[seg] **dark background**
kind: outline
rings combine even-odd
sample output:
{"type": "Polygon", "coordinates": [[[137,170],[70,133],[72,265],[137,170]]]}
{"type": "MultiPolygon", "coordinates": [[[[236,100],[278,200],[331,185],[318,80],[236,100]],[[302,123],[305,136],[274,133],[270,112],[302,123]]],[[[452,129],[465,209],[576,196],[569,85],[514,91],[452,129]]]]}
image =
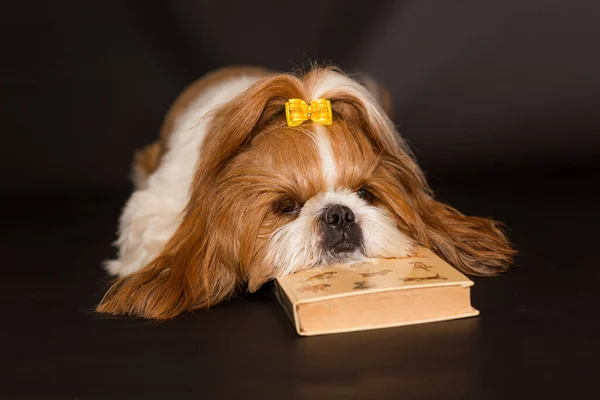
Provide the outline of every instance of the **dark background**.
{"type": "Polygon", "coordinates": [[[600,146],[600,4],[596,1],[292,1],[84,1],[4,2],[0,7],[0,207],[4,229],[0,231],[1,276],[0,307],[0,398],[116,399],[121,398],[240,398],[311,399],[442,398],[481,399],[582,397],[597,387],[600,328],[597,306],[597,227],[600,223],[597,194],[600,146]],[[497,278],[476,278],[471,301],[482,312],[479,318],[391,329],[299,339],[267,290],[162,324],[135,320],[101,318],[92,312],[108,282],[99,264],[110,256],[120,209],[129,194],[129,169],[133,151],[155,139],[167,106],[188,83],[210,69],[233,64],[253,64],[284,71],[304,65],[310,60],[335,64],[350,72],[366,71],[386,85],[393,95],[395,123],[414,149],[438,196],[466,213],[494,217],[505,222],[519,254],[512,272],[497,278]]]}
{"type": "Polygon", "coordinates": [[[4,143],[0,153],[3,187],[125,186],[133,150],[155,139],[167,107],[187,84],[210,69],[233,64],[259,65],[286,72],[310,60],[333,63],[350,72],[365,71],[389,87],[394,99],[394,119],[426,170],[553,165],[560,167],[587,165],[600,151],[600,7],[596,1],[374,1],[366,2],[330,1],[302,3],[275,1],[172,1],[97,1],[11,2],[0,15],[2,50],[0,61],[0,105],[4,143]]]}

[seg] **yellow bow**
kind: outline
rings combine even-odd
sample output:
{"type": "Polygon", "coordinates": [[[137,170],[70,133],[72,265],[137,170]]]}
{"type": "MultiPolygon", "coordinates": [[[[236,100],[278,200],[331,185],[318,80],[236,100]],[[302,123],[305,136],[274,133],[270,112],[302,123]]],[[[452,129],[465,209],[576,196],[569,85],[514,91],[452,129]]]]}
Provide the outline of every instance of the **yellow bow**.
{"type": "Polygon", "coordinates": [[[332,125],[332,110],[330,101],[325,99],[318,99],[314,100],[308,104],[303,100],[299,99],[290,99],[285,104],[286,118],[288,126],[297,126],[310,119],[311,120],[322,125],[332,125]]]}

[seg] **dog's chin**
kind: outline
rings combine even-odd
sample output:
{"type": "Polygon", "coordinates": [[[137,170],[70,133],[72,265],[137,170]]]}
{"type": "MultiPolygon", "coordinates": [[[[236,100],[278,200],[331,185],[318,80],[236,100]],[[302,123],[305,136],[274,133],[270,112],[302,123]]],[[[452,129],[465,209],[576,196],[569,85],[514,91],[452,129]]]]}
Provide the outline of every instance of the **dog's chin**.
{"type": "Polygon", "coordinates": [[[340,248],[333,252],[332,251],[328,252],[326,256],[321,265],[334,264],[339,263],[343,264],[354,263],[365,259],[366,258],[362,250],[354,248],[352,249],[346,249],[340,248]]]}

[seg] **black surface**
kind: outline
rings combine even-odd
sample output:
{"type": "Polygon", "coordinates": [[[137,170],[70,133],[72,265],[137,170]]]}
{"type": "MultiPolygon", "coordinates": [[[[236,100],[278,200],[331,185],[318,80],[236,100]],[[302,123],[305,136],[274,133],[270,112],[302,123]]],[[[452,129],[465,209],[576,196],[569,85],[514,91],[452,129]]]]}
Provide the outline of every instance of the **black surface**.
{"type": "Polygon", "coordinates": [[[440,197],[468,213],[492,215],[506,222],[520,252],[515,269],[498,278],[476,278],[471,301],[482,312],[478,318],[380,330],[307,338],[297,337],[291,324],[267,291],[227,302],[211,310],[198,312],[164,323],[98,317],[91,312],[106,282],[99,262],[113,254],[109,244],[113,240],[117,217],[127,192],[23,193],[3,196],[4,223],[12,228],[3,232],[0,249],[6,267],[0,305],[0,399],[40,398],[81,399],[157,398],[388,399],[395,398],[428,399],[585,398],[577,396],[595,392],[599,352],[597,228],[600,222],[597,198],[588,189],[598,170],[591,169],[510,174],[431,176],[440,197]]]}

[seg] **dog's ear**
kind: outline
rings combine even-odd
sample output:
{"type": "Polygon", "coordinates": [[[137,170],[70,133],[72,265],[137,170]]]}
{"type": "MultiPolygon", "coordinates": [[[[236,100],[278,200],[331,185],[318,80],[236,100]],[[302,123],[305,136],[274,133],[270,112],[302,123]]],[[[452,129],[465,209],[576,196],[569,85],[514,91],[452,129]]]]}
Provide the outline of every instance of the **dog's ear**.
{"type": "MultiPolygon", "coordinates": [[[[201,149],[199,161],[190,192],[190,198],[182,216],[182,222],[174,234],[155,258],[140,270],[117,280],[110,288],[97,308],[98,312],[116,315],[122,314],[152,319],[168,319],[190,310],[210,307],[232,295],[244,280],[235,250],[241,246],[231,234],[235,221],[229,219],[228,202],[234,195],[224,193],[224,189],[219,187],[219,175],[228,163],[252,138],[255,132],[259,132],[262,125],[270,123],[282,109],[287,98],[302,97],[301,86],[296,78],[288,75],[277,75],[258,82],[232,101],[214,112],[212,124],[201,149]]],[[[285,123],[285,118],[275,118],[281,123],[285,123]]]]}
{"type": "Polygon", "coordinates": [[[418,233],[421,242],[444,258],[452,265],[463,272],[472,275],[494,275],[506,271],[510,266],[516,252],[511,246],[505,234],[502,224],[492,219],[472,216],[466,216],[450,206],[427,197],[420,209],[420,213],[418,233]]]}
{"type": "Polygon", "coordinates": [[[472,275],[493,275],[506,271],[511,264],[516,253],[506,237],[502,224],[492,219],[464,215],[452,207],[435,200],[429,188],[419,183],[424,181],[421,171],[405,165],[389,155],[382,156],[383,177],[375,180],[375,188],[382,201],[396,216],[399,228],[406,233],[417,242],[432,250],[462,272],[472,275]]]}
{"type": "Polygon", "coordinates": [[[216,194],[208,188],[206,192],[195,198],[193,205],[189,206],[178,229],[161,251],[150,263],[138,271],[118,279],[109,289],[97,308],[98,312],[115,315],[126,315],[159,320],[167,319],[197,308],[207,308],[220,302],[234,293],[240,280],[240,275],[235,265],[227,264],[227,239],[214,224],[215,207],[214,200],[209,197],[216,194]]]}
{"type": "Polygon", "coordinates": [[[418,243],[430,249],[462,272],[472,275],[494,275],[508,269],[516,252],[511,246],[500,223],[491,219],[464,215],[450,206],[435,200],[429,188],[422,183],[425,179],[420,171],[414,167],[408,167],[400,160],[386,153],[380,160],[381,166],[373,180],[372,187],[378,198],[395,216],[399,228],[418,243]]]}

